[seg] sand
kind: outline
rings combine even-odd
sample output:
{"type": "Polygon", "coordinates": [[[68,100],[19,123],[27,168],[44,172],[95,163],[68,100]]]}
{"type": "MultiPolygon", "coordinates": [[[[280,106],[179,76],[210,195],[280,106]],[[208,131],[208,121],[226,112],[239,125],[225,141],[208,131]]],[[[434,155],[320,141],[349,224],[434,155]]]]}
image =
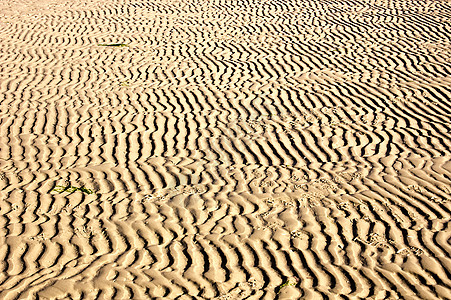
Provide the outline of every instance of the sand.
{"type": "Polygon", "coordinates": [[[451,285],[451,213],[451,1],[370,1],[224,0],[49,1],[1,0],[0,13],[0,299],[450,299],[451,285]]]}

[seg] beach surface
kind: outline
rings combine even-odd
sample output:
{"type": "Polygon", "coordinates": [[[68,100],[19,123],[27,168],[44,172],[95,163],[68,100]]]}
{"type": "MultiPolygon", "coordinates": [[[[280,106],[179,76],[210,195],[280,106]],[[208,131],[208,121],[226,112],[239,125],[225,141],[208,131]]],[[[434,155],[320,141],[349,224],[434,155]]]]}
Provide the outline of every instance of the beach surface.
{"type": "Polygon", "coordinates": [[[366,1],[256,0],[85,0],[1,0],[0,5],[0,299],[438,299],[451,299],[451,1],[370,0],[366,1]]]}

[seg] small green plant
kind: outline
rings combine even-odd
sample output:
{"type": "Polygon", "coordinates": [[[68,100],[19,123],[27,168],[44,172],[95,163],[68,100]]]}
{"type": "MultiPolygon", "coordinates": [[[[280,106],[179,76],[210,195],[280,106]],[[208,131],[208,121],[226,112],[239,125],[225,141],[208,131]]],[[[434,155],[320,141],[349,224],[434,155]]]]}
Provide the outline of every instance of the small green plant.
{"type": "Polygon", "coordinates": [[[276,292],[278,295],[281,291],[283,287],[290,286],[294,286],[298,283],[296,282],[290,282],[290,280],[288,280],[284,282],[276,288],[276,292]]]}
{"type": "Polygon", "coordinates": [[[80,191],[87,194],[93,194],[93,191],[84,187],[76,187],[72,186],[69,184],[68,184],[65,186],[57,185],[52,191],[56,192],[61,194],[62,193],[66,192],[70,194],[76,192],[76,191],[80,191]]]}
{"type": "Polygon", "coordinates": [[[127,81],[120,82],[120,86],[125,87],[131,86],[129,85],[131,84],[129,80],[125,80],[127,81]]]}
{"type": "Polygon", "coordinates": [[[98,46],[113,47],[129,47],[129,45],[128,44],[120,43],[108,43],[104,44],[98,44],[98,46]]]}

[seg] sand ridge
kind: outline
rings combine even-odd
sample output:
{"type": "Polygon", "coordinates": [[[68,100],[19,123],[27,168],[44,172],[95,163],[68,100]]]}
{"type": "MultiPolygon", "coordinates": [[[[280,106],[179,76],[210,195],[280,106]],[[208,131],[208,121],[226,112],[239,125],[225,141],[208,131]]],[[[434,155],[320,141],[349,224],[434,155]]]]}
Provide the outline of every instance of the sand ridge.
{"type": "Polygon", "coordinates": [[[7,0],[0,5],[0,299],[447,299],[450,291],[450,251],[451,165],[450,161],[451,89],[450,6],[448,1],[305,1],[289,0],[199,1],[185,0],[31,1],[7,0]]]}

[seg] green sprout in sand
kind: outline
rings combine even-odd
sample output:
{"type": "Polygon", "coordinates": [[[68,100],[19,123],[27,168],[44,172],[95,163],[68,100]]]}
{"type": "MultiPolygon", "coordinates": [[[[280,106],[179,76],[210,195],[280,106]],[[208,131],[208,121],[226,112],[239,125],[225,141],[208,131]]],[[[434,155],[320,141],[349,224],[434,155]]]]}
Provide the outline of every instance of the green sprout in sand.
{"type": "Polygon", "coordinates": [[[296,286],[298,284],[299,280],[298,278],[295,278],[295,282],[290,282],[290,280],[287,280],[281,284],[276,288],[276,294],[279,294],[281,292],[282,288],[286,287],[287,286],[296,286]]]}
{"type": "Polygon", "coordinates": [[[76,191],[80,191],[87,194],[93,194],[93,191],[90,189],[83,187],[78,187],[72,186],[69,184],[68,184],[65,186],[57,185],[52,191],[56,192],[61,194],[62,193],[66,192],[70,194],[76,192],[76,191]]]}
{"type": "Polygon", "coordinates": [[[113,47],[129,47],[129,45],[128,44],[120,43],[107,43],[103,44],[98,44],[98,46],[113,47]]]}

